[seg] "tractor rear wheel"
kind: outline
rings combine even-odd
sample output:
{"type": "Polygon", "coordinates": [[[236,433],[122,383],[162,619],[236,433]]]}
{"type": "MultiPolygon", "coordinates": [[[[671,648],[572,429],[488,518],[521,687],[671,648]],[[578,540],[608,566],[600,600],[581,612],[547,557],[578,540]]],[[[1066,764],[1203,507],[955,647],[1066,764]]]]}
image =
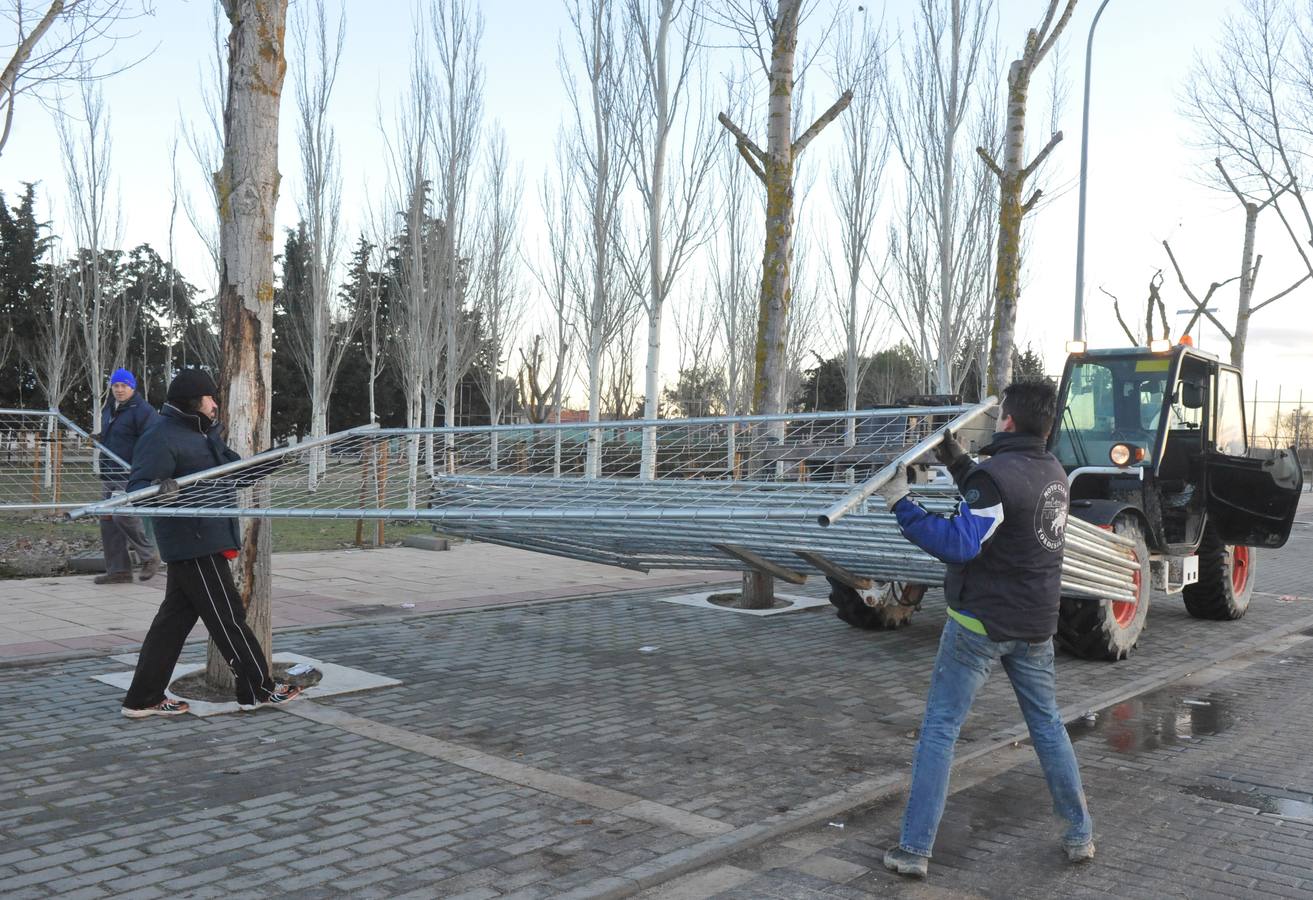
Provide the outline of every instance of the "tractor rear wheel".
{"type": "Polygon", "coordinates": [[[1236,620],[1244,616],[1250,604],[1255,581],[1255,554],[1252,548],[1241,545],[1225,545],[1210,521],[1206,527],[1198,552],[1199,581],[1182,589],[1186,610],[1195,618],[1211,620],[1236,620]]]}
{"type": "Polygon", "coordinates": [[[1134,516],[1123,514],[1116,519],[1112,530],[1117,534],[1131,539],[1135,545],[1133,552],[1141,567],[1134,577],[1135,600],[1129,602],[1110,599],[1093,599],[1066,597],[1061,599],[1057,638],[1060,645],[1074,655],[1086,659],[1119,660],[1128,656],[1144,630],[1151,594],[1148,548],[1142,525],[1134,516]]]}

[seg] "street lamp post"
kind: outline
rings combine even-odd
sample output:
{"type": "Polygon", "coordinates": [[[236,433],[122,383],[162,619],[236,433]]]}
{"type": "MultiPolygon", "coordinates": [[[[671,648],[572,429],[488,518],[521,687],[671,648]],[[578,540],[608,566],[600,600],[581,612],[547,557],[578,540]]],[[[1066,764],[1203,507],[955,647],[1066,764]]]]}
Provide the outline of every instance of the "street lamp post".
{"type": "Polygon", "coordinates": [[[1109,0],[1102,1],[1091,23],[1087,44],[1085,71],[1079,187],[1079,195],[1073,339],[1079,341],[1084,339],[1083,305],[1084,287],[1084,247],[1087,194],[1087,174],[1089,131],[1089,118],[1092,54],[1092,46],[1096,27],[1109,0]]]}

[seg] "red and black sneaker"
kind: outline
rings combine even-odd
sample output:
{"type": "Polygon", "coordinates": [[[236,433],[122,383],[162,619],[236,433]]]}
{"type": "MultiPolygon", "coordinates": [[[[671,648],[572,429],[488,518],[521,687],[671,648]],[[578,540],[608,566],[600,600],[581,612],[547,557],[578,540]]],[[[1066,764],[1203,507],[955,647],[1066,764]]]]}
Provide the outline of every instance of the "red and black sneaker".
{"type": "Polygon", "coordinates": [[[304,692],[302,687],[279,683],[281,684],[276,684],[272,692],[266,700],[251,704],[239,704],[240,709],[247,711],[253,710],[265,705],[274,706],[283,705],[296,699],[304,692]]]}

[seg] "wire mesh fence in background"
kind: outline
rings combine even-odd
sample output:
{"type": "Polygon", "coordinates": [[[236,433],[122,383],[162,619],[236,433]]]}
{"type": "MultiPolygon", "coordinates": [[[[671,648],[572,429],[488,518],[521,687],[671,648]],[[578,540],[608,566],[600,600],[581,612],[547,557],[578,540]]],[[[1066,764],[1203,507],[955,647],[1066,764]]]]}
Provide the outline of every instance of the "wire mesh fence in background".
{"type": "Polygon", "coordinates": [[[1306,393],[1302,388],[1267,387],[1257,383],[1251,386],[1247,401],[1251,454],[1260,456],[1278,449],[1296,448],[1305,476],[1305,483],[1309,490],[1313,490],[1313,392],[1306,393]]]}
{"type": "Polygon", "coordinates": [[[0,409],[0,511],[70,510],[103,499],[102,474],[126,474],[126,464],[95,441],[85,432],[58,412],[0,409]]]}

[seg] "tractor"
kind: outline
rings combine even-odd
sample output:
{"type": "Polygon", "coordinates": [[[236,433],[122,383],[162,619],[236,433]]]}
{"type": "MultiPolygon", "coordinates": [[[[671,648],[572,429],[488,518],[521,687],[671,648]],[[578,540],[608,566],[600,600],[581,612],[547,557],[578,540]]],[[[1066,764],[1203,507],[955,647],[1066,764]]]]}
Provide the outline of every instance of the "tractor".
{"type": "Polygon", "coordinates": [[[1131,539],[1141,566],[1134,603],[1064,597],[1061,601],[1058,640],[1067,650],[1082,658],[1118,660],[1130,653],[1144,629],[1152,590],[1181,595],[1189,615],[1202,619],[1235,621],[1246,613],[1256,584],[1256,548],[1280,548],[1289,537],[1302,487],[1302,470],[1294,453],[1277,449],[1268,459],[1251,456],[1240,370],[1186,343],[1154,342],[1147,348],[1086,350],[1079,344],[1067,359],[1059,391],[1059,414],[1048,447],[1067,469],[1070,488],[1070,515],[1131,539]]]}

